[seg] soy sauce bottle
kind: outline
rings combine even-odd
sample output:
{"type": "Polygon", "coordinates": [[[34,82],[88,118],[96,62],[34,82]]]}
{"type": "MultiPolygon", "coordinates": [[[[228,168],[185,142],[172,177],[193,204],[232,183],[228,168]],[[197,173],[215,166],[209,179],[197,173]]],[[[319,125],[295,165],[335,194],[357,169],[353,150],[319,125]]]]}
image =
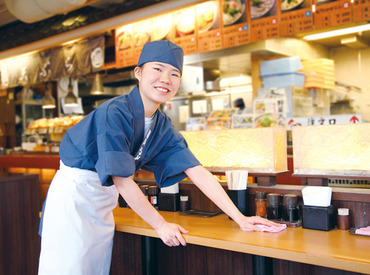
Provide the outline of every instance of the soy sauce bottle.
{"type": "Polygon", "coordinates": [[[280,194],[274,193],[270,193],[268,194],[267,195],[267,219],[276,220],[281,220],[282,216],[282,195],[280,194]]]}

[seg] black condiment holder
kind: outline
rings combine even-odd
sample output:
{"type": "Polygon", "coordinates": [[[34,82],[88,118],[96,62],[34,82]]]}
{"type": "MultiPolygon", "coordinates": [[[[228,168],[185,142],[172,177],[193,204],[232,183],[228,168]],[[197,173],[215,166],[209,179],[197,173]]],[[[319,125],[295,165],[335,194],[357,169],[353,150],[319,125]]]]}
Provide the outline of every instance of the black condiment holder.
{"type": "Polygon", "coordinates": [[[317,230],[328,231],[334,228],[334,218],[335,218],[333,205],[332,205],[325,207],[317,206],[303,205],[302,210],[303,222],[302,227],[308,229],[313,229],[317,230]]]}

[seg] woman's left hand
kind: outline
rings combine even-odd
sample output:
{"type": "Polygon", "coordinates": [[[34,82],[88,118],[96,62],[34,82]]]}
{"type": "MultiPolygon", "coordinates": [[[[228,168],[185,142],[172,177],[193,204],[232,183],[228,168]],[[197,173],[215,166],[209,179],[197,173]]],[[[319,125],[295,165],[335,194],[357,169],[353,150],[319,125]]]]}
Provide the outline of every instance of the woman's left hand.
{"type": "Polygon", "coordinates": [[[245,216],[239,220],[237,222],[242,230],[245,231],[261,231],[261,228],[255,225],[257,224],[261,224],[269,227],[274,226],[280,227],[279,226],[281,225],[276,223],[260,217],[258,216],[256,216],[248,217],[245,216]]]}

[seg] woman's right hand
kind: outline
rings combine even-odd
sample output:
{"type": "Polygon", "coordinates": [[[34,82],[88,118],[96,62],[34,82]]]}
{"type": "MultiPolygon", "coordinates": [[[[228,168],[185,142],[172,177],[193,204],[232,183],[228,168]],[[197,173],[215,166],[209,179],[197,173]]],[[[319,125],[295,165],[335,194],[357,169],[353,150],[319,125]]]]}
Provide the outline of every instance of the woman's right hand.
{"type": "Polygon", "coordinates": [[[166,222],[168,221],[164,221],[156,228],[155,229],[159,235],[159,236],[164,243],[168,246],[172,247],[173,246],[177,246],[181,245],[186,246],[186,242],[182,234],[186,234],[189,232],[188,231],[184,229],[184,228],[177,224],[171,223],[166,222]]]}

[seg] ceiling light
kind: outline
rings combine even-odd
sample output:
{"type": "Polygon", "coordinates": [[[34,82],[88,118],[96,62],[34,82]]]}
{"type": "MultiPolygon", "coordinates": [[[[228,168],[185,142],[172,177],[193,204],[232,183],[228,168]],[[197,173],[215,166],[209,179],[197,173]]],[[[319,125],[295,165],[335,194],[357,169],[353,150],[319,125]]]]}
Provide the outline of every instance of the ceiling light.
{"type": "Polygon", "coordinates": [[[341,39],[341,44],[345,45],[352,48],[367,48],[369,47],[369,43],[357,35],[352,35],[352,36],[344,38],[341,39]]]}
{"type": "Polygon", "coordinates": [[[95,95],[99,95],[104,94],[103,84],[102,83],[101,78],[99,73],[96,73],[92,85],[92,89],[90,90],[90,94],[95,95]]]}
{"type": "Polygon", "coordinates": [[[64,106],[67,107],[73,107],[78,106],[78,103],[76,95],[73,92],[73,87],[71,79],[70,80],[68,88],[68,92],[64,99],[64,106]]]}
{"type": "Polygon", "coordinates": [[[336,30],[320,33],[309,35],[305,36],[304,39],[309,41],[316,40],[324,39],[326,38],[340,36],[348,34],[357,33],[364,31],[370,30],[370,24],[365,24],[367,25],[364,25],[352,27],[336,30]]]}
{"type": "Polygon", "coordinates": [[[54,109],[56,107],[55,102],[55,100],[51,93],[51,91],[48,86],[48,84],[46,84],[45,87],[45,94],[42,99],[42,108],[45,109],[54,109]]]}

